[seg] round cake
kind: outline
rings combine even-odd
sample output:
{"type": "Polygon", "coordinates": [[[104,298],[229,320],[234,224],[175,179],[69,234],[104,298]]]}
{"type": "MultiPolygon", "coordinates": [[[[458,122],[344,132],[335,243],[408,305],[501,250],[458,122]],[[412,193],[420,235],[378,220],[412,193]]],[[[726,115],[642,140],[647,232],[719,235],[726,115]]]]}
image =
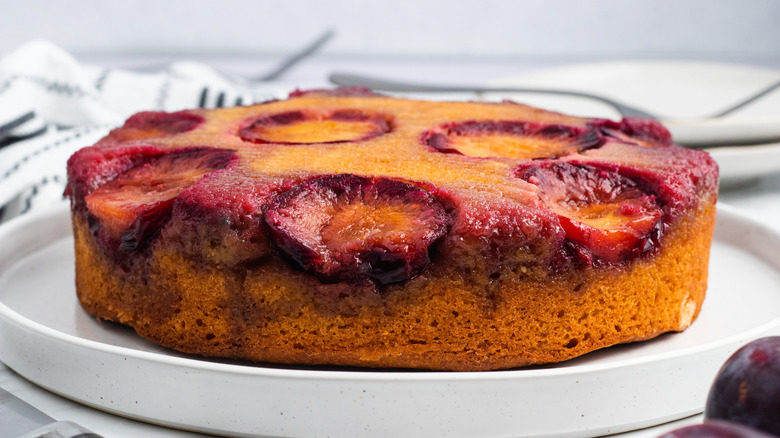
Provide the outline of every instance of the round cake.
{"type": "Polygon", "coordinates": [[[97,143],[74,154],[68,162],[68,194],[71,200],[76,262],[76,290],[83,308],[95,317],[125,324],[147,339],[179,351],[198,355],[273,363],[470,371],[502,369],[563,361],[607,346],[652,338],[664,332],[684,330],[695,320],[704,301],[718,187],[717,166],[707,153],[675,146],[668,132],[656,121],[637,119],[610,120],[573,117],[515,103],[433,102],[386,97],[361,88],[295,92],[286,100],[228,109],[138,113],[97,143]]]}

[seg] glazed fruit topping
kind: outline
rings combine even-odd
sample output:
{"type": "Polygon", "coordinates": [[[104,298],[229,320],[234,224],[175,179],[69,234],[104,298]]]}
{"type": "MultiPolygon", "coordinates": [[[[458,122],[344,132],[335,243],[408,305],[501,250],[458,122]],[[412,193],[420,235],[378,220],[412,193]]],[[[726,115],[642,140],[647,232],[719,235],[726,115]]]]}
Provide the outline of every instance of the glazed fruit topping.
{"type": "Polygon", "coordinates": [[[608,119],[595,119],[589,124],[594,128],[603,131],[605,135],[612,136],[620,139],[626,141],[639,144],[646,142],[650,142],[650,146],[659,144],[664,145],[670,145],[673,143],[671,133],[659,122],[653,119],[633,118],[623,118],[619,123],[608,119]]]}
{"type": "Polygon", "coordinates": [[[168,242],[179,242],[184,253],[208,262],[233,266],[244,263],[252,263],[270,254],[270,244],[266,227],[262,217],[263,205],[283,187],[289,186],[281,179],[258,177],[236,170],[215,172],[203,178],[181,193],[176,199],[170,220],[162,231],[162,237],[168,242]]]}
{"type": "Polygon", "coordinates": [[[119,141],[129,141],[170,136],[193,130],[205,121],[201,116],[187,111],[173,112],[175,113],[157,112],[144,112],[138,113],[129,118],[122,127],[111,132],[107,139],[119,141]]]}
{"type": "Polygon", "coordinates": [[[385,178],[370,178],[351,175],[321,176],[301,183],[284,192],[269,204],[265,212],[265,218],[277,247],[300,268],[328,282],[351,281],[368,278],[381,286],[407,280],[419,273],[429,262],[429,247],[445,234],[450,224],[450,219],[442,204],[427,190],[404,181],[385,178]]]}
{"type": "Polygon", "coordinates": [[[445,125],[436,130],[425,133],[422,142],[442,152],[459,154],[476,157],[533,158],[549,158],[561,156],[573,151],[580,151],[599,146],[602,140],[598,131],[584,128],[564,125],[517,121],[473,121],[445,125]]]}
{"type": "Polygon", "coordinates": [[[709,421],[714,419],[742,424],[780,437],[780,336],[771,336],[752,341],[735,352],[724,364],[716,376],[708,396],[705,409],[705,418],[709,421]]]}
{"type": "Polygon", "coordinates": [[[542,161],[519,168],[517,176],[538,187],[538,195],[547,206],[557,214],[566,236],[577,256],[589,264],[603,262],[614,264],[651,250],[655,246],[660,235],[663,210],[658,204],[655,196],[648,193],[633,180],[614,172],[589,165],[552,161],[542,161]]]}
{"type": "Polygon", "coordinates": [[[121,239],[120,249],[129,251],[139,249],[155,235],[169,218],[174,200],[182,191],[207,174],[214,170],[226,167],[235,158],[232,150],[199,148],[169,153],[158,157],[128,170],[96,189],[85,198],[87,209],[110,239],[121,239]]]}
{"type": "Polygon", "coordinates": [[[239,137],[245,141],[259,144],[266,143],[289,144],[336,143],[354,141],[363,141],[390,132],[392,128],[392,119],[388,116],[373,111],[345,109],[333,110],[322,110],[307,109],[280,113],[262,117],[253,121],[239,131],[239,137]]]}

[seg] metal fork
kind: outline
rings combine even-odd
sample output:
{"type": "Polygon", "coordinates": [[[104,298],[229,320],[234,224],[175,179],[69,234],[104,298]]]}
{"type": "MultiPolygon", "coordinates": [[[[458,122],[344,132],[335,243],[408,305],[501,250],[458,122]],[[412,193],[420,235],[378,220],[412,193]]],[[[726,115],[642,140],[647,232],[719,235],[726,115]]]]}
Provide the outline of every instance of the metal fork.
{"type": "MultiPolygon", "coordinates": [[[[480,94],[489,93],[528,93],[566,95],[586,98],[602,102],[614,108],[622,117],[633,117],[658,119],[658,117],[645,111],[607,97],[590,93],[569,90],[534,88],[504,87],[486,87],[419,84],[344,73],[334,73],[329,76],[329,80],[336,85],[347,86],[364,86],[377,91],[398,92],[468,92],[480,94]]],[[[770,93],[780,87],[780,79],[778,81],[743,100],[707,118],[714,118],[723,117],[739,109],[744,107],[770,93]]]]}
{"type": "Polygon", "coordinates": [[[519,93],[552,94],[582,97],[599,101],[614,107],[623,117],[656,118],[652,115],[641,110],[605,97],[582,92],[561,90],[508,87],[491,87],[440,85],[418,84],[344,73],[332,73],[329,77],[330,82],[342,86],[363,86],[376,91],[423,93],[441,93],[458,92],[482,94],[487,93],[519,93]]]}
{"type": "MultiPolygon", "coordinates": [[[[278,79],[301,62],[321,49],[335,34],[334,29],[329,29],[299,50],[286,57],[272,70],[259,76],[247,78],[230,75],[230,79],[236,84],[253,88],[259,83],[268,82],[278,79]]],[[[198,105],[202,108],[217,108],[229,106],[236,106],[275,99],[284,98],[289,90],[271,90],[267,89],[253,90],[236,95],[226,90],[213,90],[205,87],[200,93],[198,105]]]]}

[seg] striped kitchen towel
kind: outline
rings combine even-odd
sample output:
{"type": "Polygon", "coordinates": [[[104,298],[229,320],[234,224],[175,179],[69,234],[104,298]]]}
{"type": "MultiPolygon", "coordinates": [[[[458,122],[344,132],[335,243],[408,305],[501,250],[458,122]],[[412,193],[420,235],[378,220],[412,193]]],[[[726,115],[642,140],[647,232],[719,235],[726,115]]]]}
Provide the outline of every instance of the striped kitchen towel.
{"type": "Polygon", "coordinates": [[[148,110],[171,111],[199,107],[209,108],[253,103],[286,96],[292,87],[273,83],[249,83],[228,78],[205,65],[191,62],[178,62],[156,72],[139,72],[80,64],[74,57],[47,41],[33,41],[0,57],[0,223],[34,209],[51,207],[64,202],[62,195],[66,181],[65,165],[69,156],[77,150],[95,142],[134,113],[148,110]]]}

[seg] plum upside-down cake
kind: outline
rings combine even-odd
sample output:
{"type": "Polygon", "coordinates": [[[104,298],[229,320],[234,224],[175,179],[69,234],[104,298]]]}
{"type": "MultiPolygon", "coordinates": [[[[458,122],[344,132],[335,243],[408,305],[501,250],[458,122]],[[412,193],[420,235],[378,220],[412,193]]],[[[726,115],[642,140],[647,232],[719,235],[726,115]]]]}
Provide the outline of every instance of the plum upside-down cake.
{"type": "Polygon", "coordinates": [[[705,294],[718,184],[718,168],[708,154],[674,145],[668,131],[655,121],[639,119],[608,120],[573,117],[515,103],[433,102],[385,97],[363,89],[296,91],[286,100],[226,109],[138,113],[93,146],[77,151],[67,163],[75,242],[77,295],[84,309],[95,317],[130,325],[139,335],[175,350],[204,356],[289,364],[416,368],[440,370],[491,370],[563,361],[603,347],[651,338],[665,332],[685,330],[698,316],[705,294]]]}

